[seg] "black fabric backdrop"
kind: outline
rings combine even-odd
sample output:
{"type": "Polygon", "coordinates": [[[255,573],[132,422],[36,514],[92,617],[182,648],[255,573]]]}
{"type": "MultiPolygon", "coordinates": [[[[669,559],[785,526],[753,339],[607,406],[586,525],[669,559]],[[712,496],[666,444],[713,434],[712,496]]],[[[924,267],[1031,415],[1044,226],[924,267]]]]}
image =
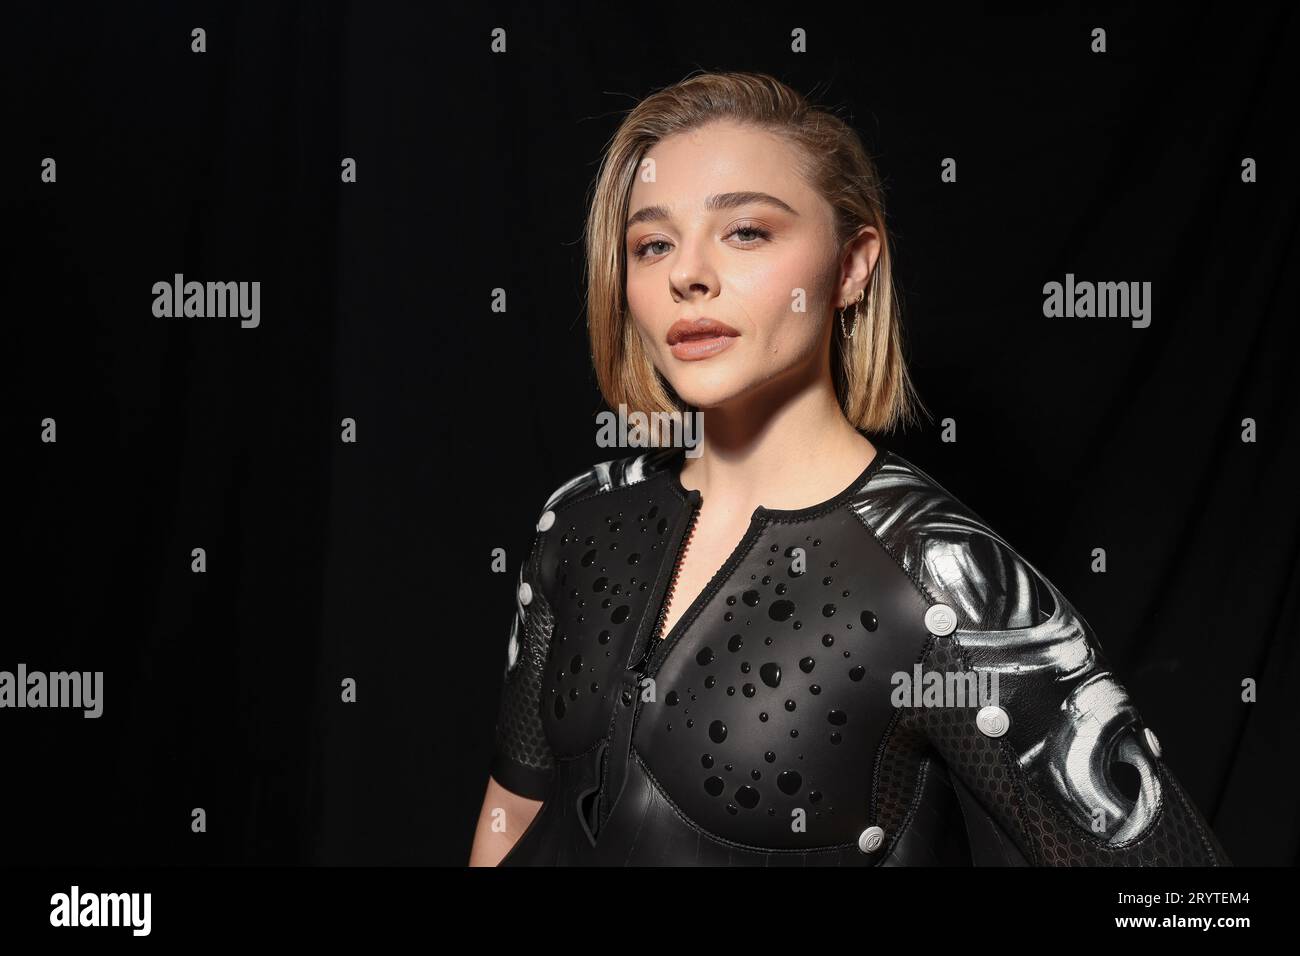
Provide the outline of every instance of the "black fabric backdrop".
{"type": "Polygon", "coordinates": [[[517,572],[547,494],[570,475],[623,452],[595,446],[596,393],[582,316],[582,215],[602,146],[636,99],[697,69],[762,69],[850,115],[884,170],[912,371],[933,420],[909,433],[881,436],[979,512],[1069,596],[1093,626],[1179,775],[1237,863],[1295,864],[1300,847],[1296,709],[1300,518],[1295,384],[1298,252],[1294,85],[1300,33],[1295,12],[979,14],[836,7],[716,16],[696,6],[615,11],[478,4],[468,13],[411,4],[157,4],[126,8],[43,4],[7,12],[3,43],[6,401],[11,557],[0,669],[104,671],[104,716],[94,721],[68,711],[0,710],[7,862],[464,863],[482,798],[517,572]],[[202,281],[261,281],[261,323],[153,316],[151,286],[178,273],[202,281]],[[1070,272],[1083,281],[1152,281],[1153,320],[1043,318],[1041,286],[1070,272]],[[958,183],[940,182],[942,158],[958,159],[958,183]],[[490,53],[492,28],[507,29],[508,53],[490,53]],[[1092,548],[1107,549],[1108,573],[1089,571],[1092,548]],[[340,442],[341,418],[357,420],[358,443],[340,442]],[[357,159],[357,183],[339,182],[342,158],[357,159]],[[490,572],[492,548],[507,548],[508,572],[490,572]],[[207,549],[208,572],[190,573],[193,547],[207,549]],[[191,53],[191,28],[207,29],[207,53],[191,53]],[[192,808],[206,809],[208,833],[190,833],[192,808]],[[1088,51],[1095,26],[1107,29],[1108,52],[1088,51]],[[793,28],[807,30],[809,53],[790,52],[793,28]],[[339,702],[345,677],[358,681],[358,703],[339,702]],[[1242,158],[1258,161],[1258,183],[1241,182],[1242,158]],[[1258,680],[1258,703],[1241,702],[1242,679],[1258,680]],[[44,417],[57,420],[57,444],[39,441],[44,417]],[[39,181],[44,157],[57,159],[57,183],[39,181]],[[496,287],[509,294],[505,316],[489,311],[496,287]],[[956,419],[958,442],[940,441],[942,419],[956,419]],[[1240,440],[1243,418],[1257,421],[1257,442],[1240,440]]]}

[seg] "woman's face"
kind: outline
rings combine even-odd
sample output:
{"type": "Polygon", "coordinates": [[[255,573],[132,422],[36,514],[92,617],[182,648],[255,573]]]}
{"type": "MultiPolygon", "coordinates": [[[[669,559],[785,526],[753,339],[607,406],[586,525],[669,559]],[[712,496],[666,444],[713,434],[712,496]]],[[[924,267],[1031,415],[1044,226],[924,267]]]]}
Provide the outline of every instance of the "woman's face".
{"type": "Polygon", "coordinates": [[[778,136],[749,126],[721,122],[663,139],[646,153],[631,192],[626,237],[627,297],[632,317],[654,363],[682,399],[696,408],[713,408],[789,373],[808,372],[828,354],[832,310],[864,286],[875,258],[874,229],[866,249],[847,261],[835,241],[833,208],[795,173],[796,150],[778,136]],[[710,319],[731,329],[695,328],[699,319],[710,319]]]}

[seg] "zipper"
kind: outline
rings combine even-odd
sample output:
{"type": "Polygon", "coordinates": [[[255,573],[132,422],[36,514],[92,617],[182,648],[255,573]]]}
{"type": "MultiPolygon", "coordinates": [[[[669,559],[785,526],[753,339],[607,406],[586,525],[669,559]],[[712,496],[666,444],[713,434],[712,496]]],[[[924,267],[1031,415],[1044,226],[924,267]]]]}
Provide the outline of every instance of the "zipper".
{"type": "MultiPolygon", "coordinates": [[[[631,670],[644,677],[657,646],[663,642],[661,636],[668,609],[680,572],[682,561],[692,537],[702,500],[697,493],[693,493],[690,514],[686,528],[678,541],[676,555],[670,577],[661,600],[661,606],[652,632],[637,664],[631,670]]],[[[610,762],[609,745],[602,750],[597,771],[599,781],[594,807],[596,823],[594,837],[598,840],[611,808],[607,806],[608,799],[610,762]]],[[[610,743],[620,740],[618,732],[619,722],[632,720],[634,715],[617,712],[612,725],[610,743]]],[[[613,759],[626,761],[631,759],[629,754],[619,752],[613,759]]],[[[634,711],[637,703],[635,696],[628,707],[634,711]]],[[[620,789],[626,777],[618,783],[620,789]]]]}
{"type": "Polygon", "coordinates": [[[655,627],[648,640],[642,656],[635,669],[644,675],[655,652],[662,642],[663,627],[674,595],[683,560],[691,542],[702,504],[702,498],[698,497],[692,502],[690,515],[686,529],[679,543],[670,580],[661,604],[655,627]]]}

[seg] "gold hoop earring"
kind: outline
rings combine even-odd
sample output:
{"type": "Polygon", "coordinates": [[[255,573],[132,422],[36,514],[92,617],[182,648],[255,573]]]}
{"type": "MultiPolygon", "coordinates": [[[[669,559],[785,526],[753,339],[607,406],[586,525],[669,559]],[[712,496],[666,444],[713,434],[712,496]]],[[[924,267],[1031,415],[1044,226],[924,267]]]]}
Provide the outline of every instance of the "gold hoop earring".
{"type": "Polygon", "coordinates": [[[840,310],[840,320],[843,337],[850,340],[856,332],[856,326],[858,319],[858,303],[861,303],[865,294],[865,290],[859,290],[857,297],[842,310],[840,310]],[[845,326],[844,313],[851,306],[854,311],[853,331],[849,331],[845,326]]]}

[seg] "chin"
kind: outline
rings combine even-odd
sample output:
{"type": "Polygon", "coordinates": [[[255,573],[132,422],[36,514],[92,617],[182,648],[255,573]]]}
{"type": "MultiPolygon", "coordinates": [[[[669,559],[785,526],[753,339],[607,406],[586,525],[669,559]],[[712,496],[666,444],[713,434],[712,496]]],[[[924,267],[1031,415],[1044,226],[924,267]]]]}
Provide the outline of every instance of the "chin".
{"type": "Polygon", "coordinates": [[[726,404],[743,393],[745,388],[733,380],[721,381],[699,381],[704,377],[688,376],[680,376],[678,381],[670,381],[677,396],[690,406],[701,410],[722,406],[726,404]]]}

